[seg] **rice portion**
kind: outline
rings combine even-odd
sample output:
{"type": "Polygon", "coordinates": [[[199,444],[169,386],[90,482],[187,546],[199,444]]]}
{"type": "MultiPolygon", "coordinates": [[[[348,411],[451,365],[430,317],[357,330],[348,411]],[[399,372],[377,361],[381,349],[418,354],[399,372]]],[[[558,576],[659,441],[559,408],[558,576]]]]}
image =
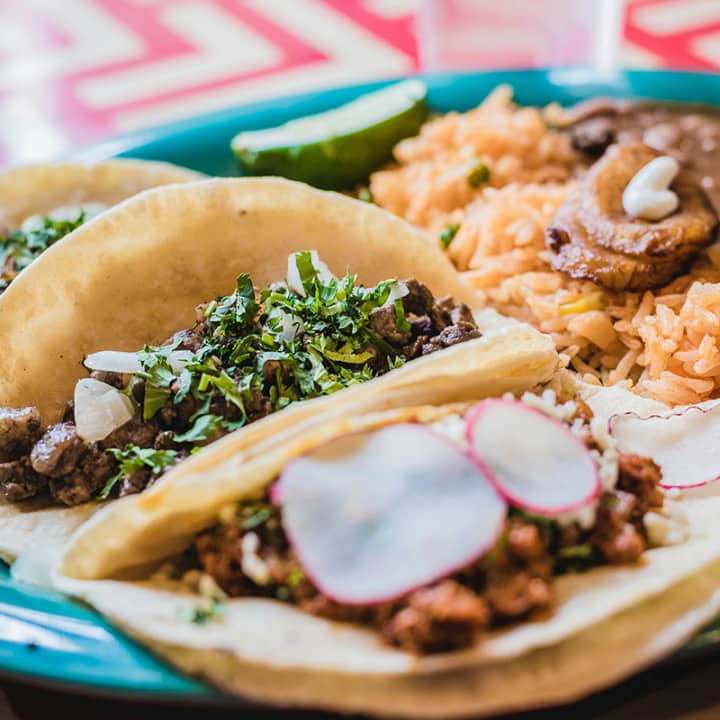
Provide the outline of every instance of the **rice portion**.
{"type": "Polygon", "coordinates": [[[689,273],[659,291],[640,293],[608,293],[590,281],[577,281],[552,270],[543,232],[574,187],[584,164],[571,148],[567,136],[547,127],[542,110],[514,106],[509,88],[500,87],[477,108],[464,114],[452,113],[427,123],[418,136],[402,141],[394,150],[398,166],[377,172],[370,178],[373,197],[378,204],[427,230],[436,240],[445,228],[458,226],[447,253],[469,282],[483,293],[489,305],[507,315],[529,323],[552,336],[566,366],[578,371],[586,382],[621,385],[670,405],[694,403],[720,395],[720,244],[706,249],[689,273]],[[470,171],[479,160],[489,167],[489,180],[477,188],[467,182],[470,171]]]}

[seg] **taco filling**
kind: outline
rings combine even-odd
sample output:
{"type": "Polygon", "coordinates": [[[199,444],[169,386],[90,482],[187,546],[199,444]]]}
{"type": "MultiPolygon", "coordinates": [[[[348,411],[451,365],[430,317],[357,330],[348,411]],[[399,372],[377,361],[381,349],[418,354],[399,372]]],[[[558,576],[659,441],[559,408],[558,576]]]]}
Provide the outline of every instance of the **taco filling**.
{"type": "Polygon", "coordinates": [[[136,353],[105,351],[90,354],[84,361],[91,374],[78,382],[63,421],[42,429],[38,408],[0,408],[0,494],[12,503],[43,495],[55,503],[68,505],[140,492],[181,459],[219,437],[298,401],[328,394],[379,376],[414,359],[481,335],[468,307],[449,298],[436,299],[422,282],[387,280],[369,289],[361,286],[354,275],[335,278],[313,250],[290,255],[287,279],[256,292],[249,274],[238,275],[235,292],[197,307],[195,325],[177,333],[159,346],[147,346],[136,353]]]}
{"type": "Polygon", "coordinates": [[[50,212],[47,216],[35,215],[27,218],[18,229],[4,234],[0,229],[0,295],[4,292],[20,271],[29,265],[47,249],[94,216],[106,209],[105,205],[98,203],[89,203],[82,206],[70,206],[58,208],[50,212]]]}
{"type": "Polygon", "coordinates": [[[364,625],[377,631],[385,643],[418,654],[452,651],[471,646],[481,633],[551,612],[554,577],[607,564],[636,564],[649,546],[681,542],[683,532],[667,517],[658,466],[649,458],[617,453],[604,427],[581,401],[557,405],[551,391],[540,397],[526,393],[520,402],[511,397],[481,402],[475,409],[464,406],[429,424],[405,423],[336,438],[291,462],[263,497],[247,499],[221,509],[215,525],[197,535],[190,549],[159,570],[159,577],[183,581],[208,599],[190,620],[209,623],[226,597],[271,597],[323,618],[364,625]]]}

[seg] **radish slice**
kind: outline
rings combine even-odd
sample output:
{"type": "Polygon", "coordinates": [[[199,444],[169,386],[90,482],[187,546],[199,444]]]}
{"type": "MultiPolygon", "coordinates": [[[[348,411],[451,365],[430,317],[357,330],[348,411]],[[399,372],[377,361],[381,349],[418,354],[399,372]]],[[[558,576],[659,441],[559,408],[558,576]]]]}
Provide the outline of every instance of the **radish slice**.
{"type": "Polygon", "coordinates": [[[305,572],[325,595],[345,604],[374,604],[391,600],[467,566],[493,547],[505,523],[507,506],[484,475],[462,451],[421,425],[400,424],[373,431],[346,435],[332,441],[287,465],[272,495],[282,504],[284,528],[305,572]]]}
{"type": "Polygon", "coordinates": [[[632,453],[652,458],[662,469],[661,488],[689,488],[703,486],[720,478],[720,403],[713,401],[698,406],[691,406],[678,410],[644,417],[631,413],[615,415],[610,418],[610,432],[621,452],[632,453]]]}
{"type": "Polygon", "coordinates": [[[466,435],[471,454],[500,492],[510,503],[540,515],[553,516],[571,512],[590,504],[598,497],[601,486],[597,467],[587,447],[566,425],[517,400],[491,399],[476,405],[467,416],[466,435]]]}
{"type": "Polygon", "coordinates": [[[142,368],[135,352],[109,351],[99,351],[88,355],[84,361],[85,368],[95,371],[100,371],[132,374],[139,372],[142,368]]]}
{"type": "Polygon", "coordinates": [[[99,441],[124,424],[134,416],[134,407],[130,398],[120,392],[114,387],[106,383],[90,378],[85,378],[77,382],[74,395],[74,412],[77,435],[88,442],[99,441]]]}

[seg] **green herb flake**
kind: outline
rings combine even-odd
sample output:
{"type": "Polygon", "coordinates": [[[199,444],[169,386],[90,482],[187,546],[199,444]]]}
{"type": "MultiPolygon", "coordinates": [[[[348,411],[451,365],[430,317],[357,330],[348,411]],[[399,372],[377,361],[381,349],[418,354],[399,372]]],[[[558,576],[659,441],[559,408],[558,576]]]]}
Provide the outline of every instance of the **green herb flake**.
{"type": "Polygon", "coordinates": [[[39,217],[33,222],[26,221],[24,227],[6,236],[0,235],[0,282],[7,284],[20,272],[51,246],[83,224],[87,218],[86,211],[79,211],[77,217],[72,220],[54,220],[48,217],[39,217]]]}
{"type": "Polygon", "coordinates": [[[558,572],[583,572],[591,568],[600,563],[601,559],[599,553],[594,547],[589,544],[579,544],[559,548],[555,556],[555,564],[558,572]]]}
{"type": "Polygon", "coordinates": [[[127,444],[124,449],[112,448],[107,450],[119,463],[119,470],[107,483],[99,495],[99,499],[107,499],[117,482],[124,477],[129,476],[144,467],[149,467],[154,475],[159,475],[176,462],[177,453],[173,450],[157,450],[153,448],[142,448],[133,444],[127,444]]]}
{"type": "Polygon", "coordinates": [[[478,188],[485,183],[489,181],[490,177],[490,169],[484,162],[478,161],[473,167],[467,177],[468,184],[473,188],[478,188]]]}
{"type": "Polygon", "coordinates": [[[205,625],[213,621],[217,621],[223,617],[225,610],[225,604],[218,598],[211,598],[206,605],[198,605],[190,608],[186,607],[180,610],[180,618],[184,621],[199,625],[205,625]]]}
{"type": "Polygon", "coordinates": [[[241,527],[245,530],[251,530],[264,524],[272,515],[272,508],[266,505],[263,505],[258,508],[250,515],[242,520],[241,527]]]}
{"type": "Polygon", "coordinates": [[[439,236],[440,243],[445,251],[448,249],[450,244],[456,235],[460,228],[460,223],[453,223],[446,226],[442,231],[439,236]]]}

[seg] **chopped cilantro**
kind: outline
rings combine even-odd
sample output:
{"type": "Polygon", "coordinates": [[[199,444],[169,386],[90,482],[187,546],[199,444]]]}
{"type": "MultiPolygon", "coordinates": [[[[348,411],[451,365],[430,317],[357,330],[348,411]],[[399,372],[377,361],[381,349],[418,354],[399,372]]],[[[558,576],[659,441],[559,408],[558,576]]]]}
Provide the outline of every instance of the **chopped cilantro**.
{"type": "Polygon", "coordinates": [[[473,167],[467,177],[468,184],[473,188],[478,188],[490,179],[490,169],[484,162],[478,161],[473,167]]]}
{"type": "Polygon", "coordinates": [[[79,211],[76,220],[54,220],[48,217],[37,218],[37,222],[28,223],[22,228],[6,236],[0,235],[0,286],[8,284],[14,277],[18,273],[30,264],[45,250],[84,223],[87,219],[85,211],[79,211]]]}
{"type": "Polygon", "coordinates": [[[601,557],[598,550],[589,544],[579,544],[564,547],[559,549],[555,555],[555,564],[557,572],[582,572],[591,568],[601,562],[601,557]]]}
{"type": "MultiPolygon", "coordinates": [[[[142,369],[135,375],[144,381],[143,418],[149,419],[170,402],[192,407],[185,425],[175,428],[174,442],[179,443],[202,444],[269,412],[284,408],[293,402],[331,393],[367,380],[404,363],[404,355],[374,333],[370,324],[370,313],[388,302],[396,280],[386,280],[371,288],[360,286],[355,275],[326,279],[317,274],[311,253],[306,251],[294,255],[306,295],[300,296],[282,284],[271,285],[256,296],[251,277],[247,273],[238,276],[235,290],[229,295],[210,302],[193,331],[199,344],[192,357],[181,369],[172,367],[170,354],[180,346],[180,339],[160,347],[147,346],[137,354],[142,369]]],[[[396,300],[394,305],[398,326],[409,329],[401,300],[396,300]]],[[[109,493],[116,479],[104,492],[109,493]]]]}
{"type": "Polygon", "coordinates": [[[207,414],[198,416],[191,428],[184,433],[179,434],[175,434],[173,440],[178,443],[195,443],[214,438],[223,430],[227,428],[227,423],[222,417],[212,414],[207,414]]]}
{"type": "Polygon", "coordinates": [[[206,605],[198,605],[191,608],[183,608],[180,613],[181,619],[199,625],[205,625],[212,621],[218,620],[224,615],[225,607],[223,601],[213,596],[206,605]]]}
{"type": "Polygon", "coordinates": [[[260,506],[252,508],[252,514],[242,519],[241,526],[244,530],[250,530],[258,527],[264,524],[271,516],[273,512],[272,508],[267,505],[260,505],[260,506]]]}
{"type": "Polygon", "coordinates": [[[175,373],[169,364],[169,356],[172,351],[177,348],[178,342],[159,347],[146,346],[136,353],[142,369],[136,374],[145,380],[145,387],[143,407],[143,418],[147,420],[153,417],[158,410],[163,407],[172,394],[171,385],[177,379],[175,373]]]}
{"type": "Polygon", "coordinates": [[[101,499],[107,499],[117,482],[123,478],[130,475],[144,467],[150,468],[153,474],[159,475],[175,462],[177,453],[173,450],[158,450],[151,448],[141,448],[133,444],[129,444],[123,449],[112,448],[107,451],[112,454],[119,463],[119,470],[107,483],[98,496],[101,499]]]}
{"type": "Polygon", "coordinates": [[[450,244],[461,227],[459,223],[453,223],[448,225],[444,228],[440,234],[439,239],[443,249],[447,250],[450,244]]]}

